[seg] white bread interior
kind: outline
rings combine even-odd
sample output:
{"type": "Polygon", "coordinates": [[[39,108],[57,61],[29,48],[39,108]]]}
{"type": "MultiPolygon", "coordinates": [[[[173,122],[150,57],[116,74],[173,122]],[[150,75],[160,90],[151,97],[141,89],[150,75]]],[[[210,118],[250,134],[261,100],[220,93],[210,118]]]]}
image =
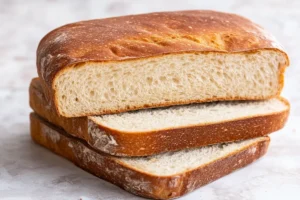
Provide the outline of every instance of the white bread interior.
{"type": "Polygon", "coordinates": [[[56,101],[56,105],[60,114],[67,117],[72,117],[96,114],[115,113],[121,111],[133,110],[141,108],[209,101],[224,100],[251,99],[265,99],[273,97],[279,93],[283,85],[281,78],[283,69],[286,65],[286,57],[282,52],[271,50],[263,50],[250,53],[191,53],[173,54],[155,57],[117,62],[88,62],[80,65],[67,68],[58,73],[53,82],[53,87],[56,101]]]}
{"type": "Polygon", "coordinates": [[[257,116],[269,115],[287,110],[289,107],[286,102],[278,98],[268,100],[260,101],[239,101],[219,102],[174,106],[165,108],[149,109],[123,113],[89,117],[95,124],[106,127],[113,130],[117,130],[121,132],[141,132],[154,131],[166,129],[171,129],[192,126],[198,126],[216,123],[221,123],[227,121],[231,121],[243,118],[249,118],[257,116]]]}
{"type": "MultiPolygon", "coordinates": [[[[170,152],[156,155],[153,156],[128,158],[121,158],[119,159],[132,168],[140,171],[159,176],[166,176],[175,175],[179,173],[183,173],[205,165],[215,161],[219,159],[224,158],[236,152],[238,152],[262,140],[265,140],[265,137],[256,138],[237,142],[219,144],[198,148],[174,152],[170,152]]],[[[256,146],[248,150],[253,154],[256,152],[256,146]]]]}

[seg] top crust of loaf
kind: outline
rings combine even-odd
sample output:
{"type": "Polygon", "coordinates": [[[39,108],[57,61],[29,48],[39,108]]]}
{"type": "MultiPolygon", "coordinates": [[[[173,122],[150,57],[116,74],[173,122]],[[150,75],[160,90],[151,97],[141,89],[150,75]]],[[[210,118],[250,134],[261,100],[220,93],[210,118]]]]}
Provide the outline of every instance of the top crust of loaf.
{"type": "Polygon", "coordinates": [[[287,67],[289,63],[287,55],[277,41],[269,34],[258,25],[243,17],[237,15],[212,11],[195,10],[193,11],[165,12],[126,16],[77,22],[60,27],[47,34],[41,41],[37,50],[37,65],[39,75],[46,85],[51,91],[53,80],[58,72],[69,67],[88,62],[112,62],[161,56],[168,54],[193,53],[202,53],[213,52],[230,53],[253,52],[265,49],[281,52],[286,59],[285,63],[287,67]]]}

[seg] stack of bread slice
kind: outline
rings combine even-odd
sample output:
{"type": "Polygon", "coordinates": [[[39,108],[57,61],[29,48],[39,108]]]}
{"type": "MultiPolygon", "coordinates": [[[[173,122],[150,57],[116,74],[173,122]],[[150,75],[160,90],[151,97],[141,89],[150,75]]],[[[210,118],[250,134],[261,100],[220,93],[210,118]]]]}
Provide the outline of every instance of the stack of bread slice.
{"type": "Polygon", "coordinates": [[[289,103],[279,95],[283,87],[284,70],[289,64],[288,56],[274,38],[258,25],[238,15],[210,11],[189,11],[163,12],[84,21],[66,25],[52,31],[41,40],[37,52],[37,67],[39,77],[32,80],[30,87],[30,104],[34,112],[30,114],[32,139],[39,144],[68,159],[80,167],[136,195],[158,199],[169,199],[179,197],[202,186],[251,163],[265,154],[270,140],[267,135],[282,128],[287,120],[289,112],[289,103]]]}

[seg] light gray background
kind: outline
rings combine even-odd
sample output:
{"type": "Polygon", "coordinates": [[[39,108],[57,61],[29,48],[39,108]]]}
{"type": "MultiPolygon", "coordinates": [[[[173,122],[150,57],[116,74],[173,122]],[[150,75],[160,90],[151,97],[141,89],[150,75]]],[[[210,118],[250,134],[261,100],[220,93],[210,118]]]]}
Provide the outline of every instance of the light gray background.
{"type": "Polygon", "coordinates": [[[300,79],[300,1],[277,0],[273,1],[253,0],[242,1],[234,0],[219,1],[209,0],[171,0],[163,1],[157,0],[113,1],[58,1],[54,0],[44,1],[0,0],[0,141],[0,200],[26,199],[44,200],[57,199],[98,199],[109,200],[140,199],[79,169],[69,162],[36,145],[30,140],[28,115],[30,111],[28,104],[28,86],[31,78],[37,76],[35,64],[35,53],[39,40],[49,31],[64,24],[81,20],[155,11],[189,9],[212,9],[237,13],[249,18],[258,23],[274,34],[284,46],[289,54],[291,61],[291,66],[287,69],[285,87],[283,95],[290,100],[292,106],[290,119],[284,129],[272,135],[272,142],[268,153],[264,158],[247,167],[206,186],[182,198],[186,200],[199,199],[211,200],[216,199],[238,200],[242,199],[279,200],[285,199],[292,200],[300,200],[300,79]]]}

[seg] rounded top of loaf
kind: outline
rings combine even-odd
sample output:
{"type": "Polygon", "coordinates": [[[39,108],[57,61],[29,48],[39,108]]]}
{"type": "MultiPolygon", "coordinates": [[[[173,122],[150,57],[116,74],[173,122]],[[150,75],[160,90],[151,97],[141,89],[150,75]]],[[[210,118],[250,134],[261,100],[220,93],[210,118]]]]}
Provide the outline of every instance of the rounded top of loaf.
{"type": "Polygon", "coordinates": [[[272,49],[285,54],[286,60],[286,65],[288,65],[288,58],[275,38],[269,34],[258,25],[243,17],[233,14],[204,10],[194,10],[190,11],[162,12],[109,18],[83,21],[65,25],[54,30],[47,34],[41,41],[37,50],[37,64],[39,76],[51,89],[54,77],[60,70],[78,64],[89,62],[112,62],[149,57],[161,56],[167,54],[193,53],[221,52],[228,53],[251,52],[266,49],[272,49]]]}

